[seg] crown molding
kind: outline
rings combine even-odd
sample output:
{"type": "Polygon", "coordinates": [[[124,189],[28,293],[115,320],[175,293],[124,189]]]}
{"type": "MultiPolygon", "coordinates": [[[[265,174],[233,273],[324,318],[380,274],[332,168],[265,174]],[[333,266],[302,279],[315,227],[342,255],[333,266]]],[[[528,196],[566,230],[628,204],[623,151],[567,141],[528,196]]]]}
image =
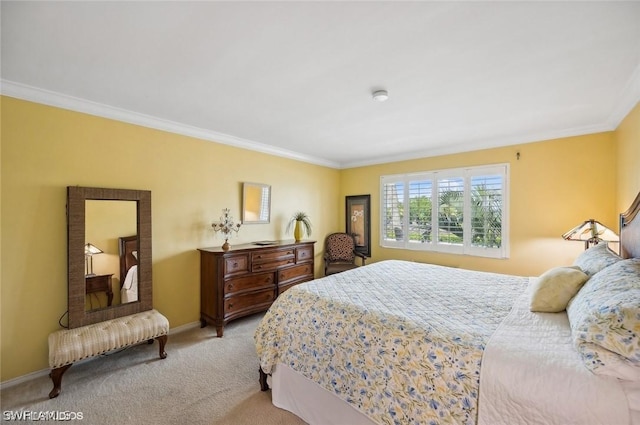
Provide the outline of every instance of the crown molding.
{"type": "Polygon", "coordinates": [[[7,96],[128,123],[254,151],[304,162],[336,169],[344,169],[451,154],[529,143],[615,130],[622,121],[640,100],[640,64],[635,70],[621,94],[616,106],[605,123],[590,126],[533,134],[526,136],[511,136],[490,141],[484,141],[481,147],[476,142],[450,145],[426,151],[417,151],[363,161],[335,162],[298,153],[230,135],[183,124],[75,97],[6,80],[0,78],[0,94],[7,96]]]}
{"type": "Polygon", "coordinates": [[[6,96],[20,99],[110,119],[209,141],[304,162],[331,168],[339,168],[339,163],[309,156],[257,142],[222,133],[183,124],[87,100],[6,80],[0,79],[0,93],[6,96]]]}
{"type": "Polygon", "coordinates": [[[426,151],[415,151],[382,158],[352,162],[345,162],[340,164],[342,169],[382,164],[392,162],[405,161],[438,156],[463,153],[530,143],[541,142],[556,139],[579,136],[604,132],[615,130],[616,129],[608,123],[588,126],[561,130],[531,134],[526,136],[519,135],[509,136],[489,141],[477,141],[459,144],[451,144],[426,151]]]}
{"type": "Polygon", "coordinates": [[[640,100],[640,63],[636,68],[619,97],[615,107],[612,112],[607,121],[613,129],[618,127],[622,121],[636,105],[640,100]]]}

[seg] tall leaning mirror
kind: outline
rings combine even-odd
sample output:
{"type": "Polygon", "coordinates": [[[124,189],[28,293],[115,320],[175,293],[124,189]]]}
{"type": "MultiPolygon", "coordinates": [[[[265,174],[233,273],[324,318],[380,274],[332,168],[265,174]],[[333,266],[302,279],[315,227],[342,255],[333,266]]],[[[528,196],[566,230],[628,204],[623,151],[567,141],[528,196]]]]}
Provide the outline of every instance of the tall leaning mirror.
{"type": "Polygon", "coordinates": [[[152,309],[151,244],[151,191],[120,189],[112,189],[71,186],[67,190],[68,239],[68,294],[69,328],[74,328],[152,309]]]}
{"type": "Polygon", "coordinates": [[[270,223],[270,218],[271,190],[271,186],[266,184],[252,183],[244,182],[243,187],[242,224],[249,224],[270,223]]]}

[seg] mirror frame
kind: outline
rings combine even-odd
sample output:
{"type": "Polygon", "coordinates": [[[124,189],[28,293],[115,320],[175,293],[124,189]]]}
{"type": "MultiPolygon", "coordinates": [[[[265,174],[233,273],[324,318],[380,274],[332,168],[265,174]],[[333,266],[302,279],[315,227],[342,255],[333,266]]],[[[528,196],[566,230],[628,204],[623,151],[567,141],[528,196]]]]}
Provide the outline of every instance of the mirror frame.
{"type": "Polygon", "coordinates": [[[271,190],[271,186],[267,184],[243,182],[242,190],[243,194],[242,201],[242,224],[266,224],[270,223],[271,209],[271,199],[272,195],[271,190]],[[266,220],[247,220],[248,213],[247,212],[247,199],[248,188],[259,188],[263,189],[267,188],[269,192],[268,199],[268,214],[266,220]]]}
{"type": "Polygon", "coordinates": [[[70,329],[92,324],[152,309],[152,260],[151,215],[151,191],[143,190],[115,189],[67,186],[67,223],[68,273],[68,325],[70,329]],[[86,200],[114,200],[135,201],[137,205],[137,231],[139,260],[138,261],[138,301],[93,310],[85,311],[86,284],[85,277],[85,257],[84,253],[85,237],[85,204],[86,200]]]}

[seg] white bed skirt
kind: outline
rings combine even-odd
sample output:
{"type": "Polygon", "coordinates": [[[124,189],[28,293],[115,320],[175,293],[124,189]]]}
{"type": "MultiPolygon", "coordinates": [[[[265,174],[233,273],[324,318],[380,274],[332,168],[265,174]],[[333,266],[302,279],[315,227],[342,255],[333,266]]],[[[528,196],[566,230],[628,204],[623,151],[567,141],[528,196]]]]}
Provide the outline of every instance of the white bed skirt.
{"type": "Polygon", "coordinates": [[[271,378],[272,402],[277,407],[290,411],[311,425],[376,425],[370,419],[349,404],[295,371],[284,364],[277,364],[274,368],[271,378]]]}

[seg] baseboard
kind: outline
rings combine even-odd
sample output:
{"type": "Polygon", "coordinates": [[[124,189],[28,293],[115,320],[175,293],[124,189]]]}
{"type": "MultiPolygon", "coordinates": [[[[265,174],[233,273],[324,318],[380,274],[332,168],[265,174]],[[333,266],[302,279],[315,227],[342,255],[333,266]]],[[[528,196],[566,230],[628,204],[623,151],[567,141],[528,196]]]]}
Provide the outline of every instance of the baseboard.
{"type": "MultiPolygon", "coordinates": [[[[11,387],[36,379],[40,378],[44,376],[48,376],[50,369],[43,369],[5,381],[0,383],[0,391],[4,390],[11,387]]],[[[192,322],[169,330],[169,335],[173,335],[193,329],[201,326],[200,320],[195,322],[192,322]]],[[[96,358],[91,358],[80,361],[74,364],[80,364],[87,361],[91,361],[96,358]]],[[[170,350],[170,339],[167,345],[170,350]]]]}
{"type": "Polygon", "coordinates": [[[169,334],[170,335],[179,333],[196,328],[197,328],[201,327],[201,323],[198,319],[198,321],[185,324],[175,328],[170,329],[169,334]]]}
{"type": "Polygon", "coordinates": [[[43,377],[44,376],[48,376],[50,370],[48,369],[41,370],[17,377],[0,383],[0,391],[1,391],[6,389],[20,384],[26,382],[43,377]]]}

